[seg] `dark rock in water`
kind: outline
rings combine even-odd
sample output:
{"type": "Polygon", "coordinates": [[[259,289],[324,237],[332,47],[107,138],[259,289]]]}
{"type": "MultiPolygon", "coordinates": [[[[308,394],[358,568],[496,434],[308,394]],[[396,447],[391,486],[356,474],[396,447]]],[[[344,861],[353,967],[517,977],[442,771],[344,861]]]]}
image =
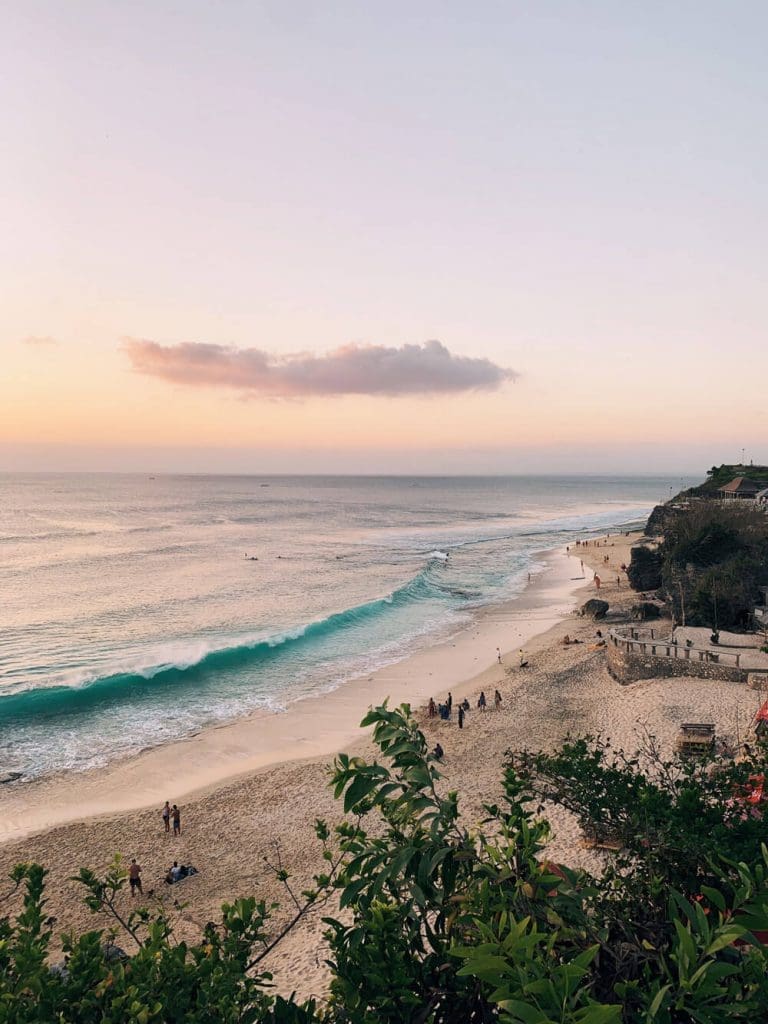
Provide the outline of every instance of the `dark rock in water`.
{"type": "Polygon", "coordinates": [[[643,592],[656,590],[662,586],[661,568],[662,564],[662,558],[659,552],[643,546],[631,548],[631,555],[630,564],[627,570],[627,576],[632,589],[643,592]]]}
{"type": "Polygon", "coordinates": [[[0,784],[4,784],[9,783],[16,781],[22,777],[24,773],[23,772],[19,772],[9,771],[11,772],[0,773],[0,784]]]}
{"type": "Polygon", "coordinates": [[[599,599],[593,598],[584,603],[581,607],[580,612],[581,615],[592,618],[596,620],[605,618],[609,608],[609,603],[599,599]]]}
{"type": "Polygon", "coordinates": [[[660,609],[656,604],[649,602],[641,602],[631,608],[630,615],[633,620],[640,621],[646,621],[659,618],[661,613],[660,609]]]}

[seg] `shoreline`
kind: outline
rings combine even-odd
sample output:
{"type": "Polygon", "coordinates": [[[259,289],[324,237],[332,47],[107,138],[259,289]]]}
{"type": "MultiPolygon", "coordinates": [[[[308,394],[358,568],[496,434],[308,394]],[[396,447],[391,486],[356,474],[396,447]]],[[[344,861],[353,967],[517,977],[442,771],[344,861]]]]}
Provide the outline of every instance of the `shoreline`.
{"type": "MultiPolygon", "coordinates": [[[[502,768],[510,753],[521,750],[556,750],[571,735],[609,735],[614,748],[634,752],[648,733],[655,735],[664,750],[672,752],[681,721],[712,721],[725,739],[753,719],[757,693],[733,682],[677,677],[651,678],[623,687],[608,674],[604,649],[596,643],[596,629],[627,621],[638,595],[616,578],[635,536],[614,535],[605,543],[572,548],[568,559],[562,549],[553,553],[553,570],[502,615],[496,607],[464,637],[467,643],[425,652],[412,675],[423,672],[427,679],[421,692],[436,695],[451,687],[455,700],[467,694],[471,705],[462,730],[456,720],[431,719],[413,699],[414,718],[430,746],[439,740],[446,753],[440,765],[440,790],[456,792],[462,820],[471,827],[485,818],[484,805],[503,799],[502,768]],[[592,570],[604,579],[599,595],[610,603],[610,620],[603,624],[569,615],[575,600],[593,595],[592,570]],[[481,688],[490,696],[497,687],[503,696],[502,707],[478,711],[476,699],[481,688]],[[525,621],[531,638],[524,643],[529,666],[519,672],[517,653],[525,621]],[[514,652],[500,667],[494,653],[500,635],[514,652]],[[584,559],[586,579],[575,579],[580,558],[584,559]],[[451,682],[468,663],[460,685],[451,682]],[[565,598],[565,607],[554,605],[554,597],[565,598]]],[[[313,823],[322,818],[331,829],[345,817],[329,783],[329,755],[309,756],[303,748],[295,757],[228,778],[181,801],[182,834],[164,834],[159,803],[140,809],[96,815],[94,803],[80,801],[81,818],[0,845],[0,874],[7,875],[17,862],[39,863],[49,872],[46,900],[55,927],[51,956],[61,953],[61,935],[111,926],[109,918],[92,914],[83,901],[84,891],[74,878],[84,865],[102,876],[118,855],[136,859],[143,869],[144,899],[138,905],[125,890],[116,899],[123,915],[142,905],[168,913],[177,941],[199,943],[207,922],[220,920],[222,904],[248,895],[277,906],[269,931],[274,936],[292,920],[293,908],[271,865],[279,861],[289,873],[296,891],[308,887],[324,863],[313,823]],[[179,891],[169,890],[162,881],[174,858],[199,870],[179,891]]],[[[328,979],[322,913],[313,909],[271,952],[267,966],[281,995],[326,998],[328,979]]],[[[576,869],[599,870],[604,855],[584,847],[579,821],[564,809],[547,806],[544,813],[552,829],[545,856],[576,869]]],[[[346,753],[370,761],[380,756],[369,734],[355,725],[351,738],[340,745],[346,753]]],[[[22,892],[10,896],[6,911],[13,916],[22,909],[22,892]]],[[[133,938],[120,934],[126,949],[134,949],[133,938]]],[[[417,689],[411,680],[409,698],[417,689]]]]}
{"type": "Polygon", "coordinates": [[[0,846],[40,832],[85,819],[105,818],[170,802],[188,802],[275,765],[329,756],[360,739],[359,722],[370,707],[388,699],[391,705],[407,703],[416,708],[452,689],[459,698],[479,687],[493,690],[518,661],[518,648],[532,644],[572,612],[576,597],[587,581],[572,575],[575,569],[563,546],[537,553],[545,568],[535,573],[519,595],[500,604],[485,607],[461,630],[365,677],[345,681],[332,691],[295,701],[285,712],[258,711],[232,722],[213,725],[179,741],[147,749],[102,769],[56,776],[0,788],[0,846]],[[497,646],[502,651],[502,665],[495,659],[497,646]]]}

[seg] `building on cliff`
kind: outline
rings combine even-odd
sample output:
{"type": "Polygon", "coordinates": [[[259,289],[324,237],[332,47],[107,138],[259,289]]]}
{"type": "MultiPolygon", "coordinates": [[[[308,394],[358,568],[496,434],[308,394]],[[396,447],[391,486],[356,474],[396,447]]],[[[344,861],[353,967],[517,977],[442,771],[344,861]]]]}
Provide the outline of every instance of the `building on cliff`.
{"type": "Polygon", "coordinates": [[[719,493],[722,498],[726,500],[739,499],[755,499],[760,490],[760,486],[754,481],[746,477],[739,476],[730,481],[730,482],[720,489],[719,493]]]}

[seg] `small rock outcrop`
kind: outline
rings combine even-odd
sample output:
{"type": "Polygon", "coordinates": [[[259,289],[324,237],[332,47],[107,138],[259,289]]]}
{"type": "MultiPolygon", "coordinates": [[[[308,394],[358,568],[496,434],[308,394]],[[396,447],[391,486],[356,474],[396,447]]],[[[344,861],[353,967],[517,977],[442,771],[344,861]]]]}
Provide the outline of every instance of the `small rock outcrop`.
{"type": "Polygon", "coordinates": [[[591,618],[596,620],[605,618],[609,608],[609,603],[603,600],[594,598],[587,601],[581,606],[580,615],[591,618]]]}
{"type": "Polygon", "coordinates": [[[630,617],[636,621],[646,621],[659,618],[661,613],[658,605],[650,602],[640,602],[632,607],[630,611],[630,617]]]}

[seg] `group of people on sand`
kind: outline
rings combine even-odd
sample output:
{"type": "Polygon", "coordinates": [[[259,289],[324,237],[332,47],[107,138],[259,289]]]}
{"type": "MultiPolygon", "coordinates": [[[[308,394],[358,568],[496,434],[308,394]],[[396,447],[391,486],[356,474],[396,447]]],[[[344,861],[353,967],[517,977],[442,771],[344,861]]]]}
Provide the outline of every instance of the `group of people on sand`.
{"type": "Polygon", "coordinates": [[[181,815],[178,807],[175,803],[172,807],[166,800],[162,812],[162,817],[164,825],[164,830],[166,834],[170,833],[170,824],[172,819],[173,827],[173,835],[181,835],[181,815]]]}
{"type": "MultiPolygon", "coordinates": [[[[161,813],[165,833],[170,835],[172,827],[174,837],[181,835],[181,812],[177,805],[166,801],[161,813]]],[[[128,868],[128,878],[131,896],[135,896],[136,892],[143,894],[141,875],[143,870],[134,857],[128,868]]],[[[165,881],[170,884],[197,872],[196,868],[180,865],[175,860],[165,876],[165,881]]]]}
{"type": "MultiPolygon", "coordinates": [[[[444,721],[451,721],[453,717],[454,702],[452,694],[449,690],[445,702],[435,702],[434,698],[430,698],[427,707],[428,718],[439,718],[444,721]]],[[[466,713],[471,709],[470,700],[466,697],[456,705],[458,727],[463,730],[466,713]]],[[[488,703],[485,692],[481,689],[475,706],[482,712],[486,710],[488,703]]],[[[494,692],[494,706],[497,711],[502,707],[502,697],[500,692],[497,688],[494,692]]]]}

